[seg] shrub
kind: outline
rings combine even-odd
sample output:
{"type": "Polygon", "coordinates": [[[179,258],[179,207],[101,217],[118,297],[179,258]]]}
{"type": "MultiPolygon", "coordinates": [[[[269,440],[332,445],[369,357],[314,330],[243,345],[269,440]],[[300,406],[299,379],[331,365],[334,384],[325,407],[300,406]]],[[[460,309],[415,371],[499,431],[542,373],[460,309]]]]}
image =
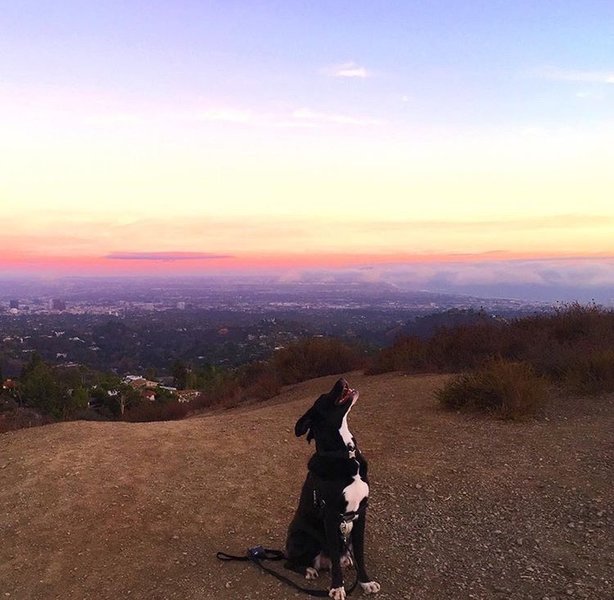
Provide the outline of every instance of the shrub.
{"type": "Polygon", "coordinates": [[[504,323],[497,322],[471,324],[453,328],[440,329],[430,341],[428,348],[428,353],[437,366],[439,370],[456,371],[479,366],[486,360],[494,356],[502,355],[509,356],[509,330],[504,323]]]}
{"type": "Polygon", "coordinates": [[[594,304],[584,305],[573,303],[558,307],[553,313],[521,318],[508,323],[503,321],[481,322],[449,328],[440,328],[428,339],[413,337],[398,337],[391,347],[383,349],[376,355],[368,374],[399,370],[411,372],[457,372],[477,367],[490,357],[499,356],[509,361],[520,361],[531,365],[537,374],[547,376],[551,381],[571,387],[575,391],[595,393],[613,391],[612,356],[614,345],[614,311],[605,309],[594,304]]]}
{"type": "Polygon", "coordinates": [[[172,401],[168,402],[143,402],[136,406],[126,411],[122,420],[133,422],[142,422],[161,421],[178,420],[183,418],[189,413],[190,409],[189,403],[181,403],[177,401],[172,401]]]}
{"type": "Polygon", "coordinates": [[[238,375],[233,372],[227,372],[223,377],[219,379],[213,384],[208,385],[206,389],[202,390],[200,395],[190,403],[190,409],[193,410],[205,409],[218,407],[229,408],[236,406],[240,403],[243,397],[243,389],[240,384],[238,375]]]}
{"type": "Polygon", "coordinates": [[[408,336],[403,336],[396,339],[391,347],[382,349],[374,358],[371,365],[366,372],[367,375],[371,375],[380,374],[385,372],[406,370],[411,371],[438,370],[435,366],[427,361],[427,344],[422,340],[416,337],[408,336]]]}
{"type": "Polygon", "coordinates": [[[492,359],[474,372],[462,374],[449,381],[437,394],[437,398],[444,407],[457,410],[470,410],[493,413],[506,419],[518,420],[541,412],[548,397],[548,391],[544,380],[536,374],[532,367],[526,363],[509,361],[502,359],[492,359]]]}
{"type": "Polygon", "coordinates": [[[78,410],[72,415],[71,420],[97,421],[101,422],[109,420],[109,417],[97,410],[90,408],[86,408],[78,410]]]}
{"type": "Polygon", "coordinates": [[[364,365],[364,361],[357,349],[346,344],[335,338],[313,337],[296,343],[275,353],[272,360],[273,367],[281,384],[290,384],[316,377],[346,372],[360,368],[364,365]]]}
{"type": "Polygon", "coordinates": [[[13,409],[0,413],[0,433],[19,429],[39,426],[51,423],[55,421],[50,417],[42,414],[30,408],[17,407],[13,409]]]}
{"type": "Polygon", "coordinates": [[[276,373],[269,370],[256,377],[246,390],[246,396],[260,400],[265,400],[278,395],[281,390],[281,384],[279,378],[276,373]]]}
{"type": "Polygon", "coordinates": [[[564,375],[565,383],[572,389],[580,393],[595,394],[606,392],[614,392],[614,350],[602,350],[590,352],[582,356],[576,356],[574,361],[568,367],[564,375]]]}

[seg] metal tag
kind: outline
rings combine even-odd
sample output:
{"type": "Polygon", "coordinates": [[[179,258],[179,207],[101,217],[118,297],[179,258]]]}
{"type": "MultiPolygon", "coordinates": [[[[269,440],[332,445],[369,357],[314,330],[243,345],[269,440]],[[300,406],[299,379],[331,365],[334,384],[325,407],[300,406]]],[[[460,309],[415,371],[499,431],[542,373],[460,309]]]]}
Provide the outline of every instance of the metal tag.
{"type": "Polygon", "coordinates": [[[349,523],[345,521],[341,521],[340,526],[340,530],[343,537],[346,538],[349,534],[351,530],[350,524],[349,523]]]}

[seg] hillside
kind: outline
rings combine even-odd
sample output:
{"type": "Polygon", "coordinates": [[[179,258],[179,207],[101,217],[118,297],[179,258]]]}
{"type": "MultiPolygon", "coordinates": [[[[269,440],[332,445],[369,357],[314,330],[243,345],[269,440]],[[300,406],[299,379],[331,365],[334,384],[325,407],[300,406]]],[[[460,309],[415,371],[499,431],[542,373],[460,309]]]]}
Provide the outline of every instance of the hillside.
{"type": "MultiPolygon", "coordinates": [[[[285,530],[295,508],[311,446],[293,436],[294,422],[319,393],[328,389],[334,376],[292,386],[271,402],[181,421],[144,424],[72,422],[2,434],[0,442],[0,597],[14,599],[142,599],[289,598],[298,595],[250,565],[218,563],[215,551],[242,552],[248,545],[283,546],[285,530]]],[[[395,373],[368,377],[353,372],[346,377],[362,394],[350,417],[350,426],[370,463],[372,484],[367,549],[371,575],[382,584],[381,599],[520,599],[573,597],[603,599],[614,597],[613,464],[614,396],[595,398],[578,403],[562,399],[546,420],[519,424],[442,412],[431,397],[445,376],[405,376],[395,373]]]]}

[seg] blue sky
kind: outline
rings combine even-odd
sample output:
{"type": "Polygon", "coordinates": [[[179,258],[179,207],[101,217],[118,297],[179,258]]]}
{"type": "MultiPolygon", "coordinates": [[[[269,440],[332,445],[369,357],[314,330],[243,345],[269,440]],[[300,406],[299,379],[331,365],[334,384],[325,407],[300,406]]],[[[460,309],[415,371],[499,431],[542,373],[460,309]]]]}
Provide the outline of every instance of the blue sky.
{"type": "Polygon", "coordinates": [[[70,2],[5,2],[1,14],[0,66],[4,83],[66,86],[108,93],[122,103],[162,105],[198,96],[264,109],[307,104],[338,112],[377,113],[407,120],[455,124],[467,127],[494,124],[594,121],[611,114],[612,102],[583,102],[577,92],[603,93],[599,74],[612,73],[614,2],[524,1],[490,1],[372,2],[70,2]],[[322,78],[322,72],[350,62],[366,70],[367,78],[322,78]]]}

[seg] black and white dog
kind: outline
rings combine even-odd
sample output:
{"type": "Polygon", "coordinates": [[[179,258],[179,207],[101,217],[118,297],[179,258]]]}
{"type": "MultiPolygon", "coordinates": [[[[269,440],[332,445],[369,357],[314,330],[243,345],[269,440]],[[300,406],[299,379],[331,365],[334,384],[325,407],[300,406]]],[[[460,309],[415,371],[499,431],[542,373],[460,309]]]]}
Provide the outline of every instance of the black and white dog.
{"type": "Polygon", "coordinates": [[[332,581],[329,596],[335,600],[343,600],[347,597],[343,583],[342,567],[350,566],[355,559],[359,583],[365,593],[378,593],[381,586],[367,575],[364,562],[364,538],[367,502],[369,491],[366,461],[356,446],[356,441],[348,429],[347,421],[348,413],[359,397],[359,393],[350,387],[345,379],[339,379],[328,394],[322,394],[295,425],[295,436],[307,435],[308,442],[315,438],[316,451],[308,463],[308,474],[302,490],[298,508],[289,527],[286,545],[287,567],[302,574],[308,579],[317,578],[319,569],[330,569],[332,581]]]}

